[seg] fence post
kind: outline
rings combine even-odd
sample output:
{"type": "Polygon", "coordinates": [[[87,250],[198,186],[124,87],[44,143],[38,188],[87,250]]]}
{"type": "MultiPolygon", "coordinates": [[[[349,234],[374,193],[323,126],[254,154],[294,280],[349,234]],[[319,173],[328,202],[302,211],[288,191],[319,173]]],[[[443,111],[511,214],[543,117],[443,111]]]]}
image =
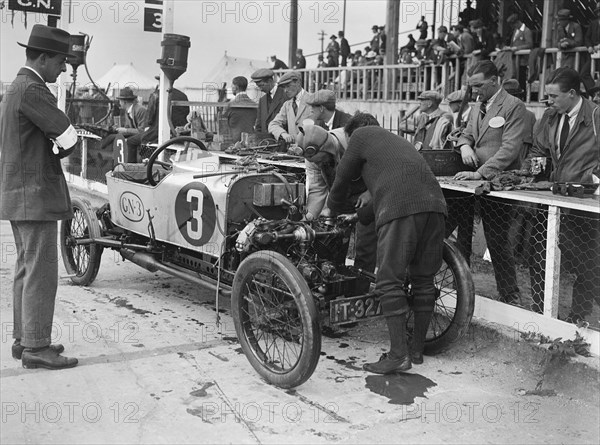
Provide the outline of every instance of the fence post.
{"type": "Polygon", "coordinates": [[[560,274],[560,251],[558,248],[558,241],[560,222],[560,209],[556,206],[548,206],[548,224],[547,229],[546,252],[545,286],[544,293],[544,315],[554,318],[558,317],[560,274]]]}

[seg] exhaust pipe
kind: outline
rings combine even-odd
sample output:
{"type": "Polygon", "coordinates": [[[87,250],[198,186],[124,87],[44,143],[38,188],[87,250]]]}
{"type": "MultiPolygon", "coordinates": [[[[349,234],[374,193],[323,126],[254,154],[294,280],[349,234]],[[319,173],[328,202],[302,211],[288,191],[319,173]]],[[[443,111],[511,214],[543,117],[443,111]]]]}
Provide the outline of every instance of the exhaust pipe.
{"type": "MultiPolygon", "coordinates": [[[[126,248],[123,248],[119,250],[123,258],[146,269],[151,272],[161,271],[190,282],[204,286],[213,290],[217,288],[216,284],[208,280],[192,275],[192,272],[186,272],[164,264],[157,260],[151,255],[147,253],[141,252],[126,248]]],[[[223,295],[230,296],[231,292],[226,289],[219,288],[219,292],[223,295]]]]}

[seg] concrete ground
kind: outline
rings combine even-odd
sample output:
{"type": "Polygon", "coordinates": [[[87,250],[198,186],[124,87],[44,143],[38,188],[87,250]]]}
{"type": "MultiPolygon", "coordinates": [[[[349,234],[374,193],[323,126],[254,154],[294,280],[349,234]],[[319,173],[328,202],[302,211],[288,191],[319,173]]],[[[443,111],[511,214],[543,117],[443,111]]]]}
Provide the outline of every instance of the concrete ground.
{"type": "Polygon", "coordinates": [[[63,371],[27,370],[10,357],[12,318],[11,290],[14,262],[10,225],[1,221],[0,320],[2,326],[0,392],[2,406],[1,443],[371,443],[599,443],[600,410],[597,357],[567,361],[553,358],[547,351],[485,326],[477,325],[449,351],[430,358],[406,374],[388,377],[371,375],[361,370],[363,363],[374,360],[388,347],[384,322],[375,319],[351,329],[325,333],[320,363],[311,379],[296,390],[282,390],[265,383],[251,367],[237,341],[227,298],[220,298],[221,327],[217,326],[214,293],[161,273],[151,273],[121,259],[116,252],[105,250],[97,280],[89,287],[72,286],[61,263],[57,305],[55,313],[54,340],[65,345],[66,355],[79,357],[80,365],[63,371]]]}

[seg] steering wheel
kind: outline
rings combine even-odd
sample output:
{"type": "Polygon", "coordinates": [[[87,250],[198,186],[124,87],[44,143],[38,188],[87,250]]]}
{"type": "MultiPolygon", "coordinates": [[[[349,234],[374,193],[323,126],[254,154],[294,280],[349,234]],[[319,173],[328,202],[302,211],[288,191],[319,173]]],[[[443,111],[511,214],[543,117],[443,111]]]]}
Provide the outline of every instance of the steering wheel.
{"type": "Polygon", "coordinates": [[[180,136],[171,139],[167,141],[160,146],[156,149],[152,153],[148,160],[147,167],[147,180],[150,185],[154,186],[157,184],[153,177],[153,167],[155,163],[160,164],[163,168],[168,169],[172,168],[172,162],[165,162],[157,160],[158,156],[167,148],[172,145],[178,143],[191,143],[195,144],[202,150],[207,151],[205,145],[199,140],[190,136],[180,136]]]}

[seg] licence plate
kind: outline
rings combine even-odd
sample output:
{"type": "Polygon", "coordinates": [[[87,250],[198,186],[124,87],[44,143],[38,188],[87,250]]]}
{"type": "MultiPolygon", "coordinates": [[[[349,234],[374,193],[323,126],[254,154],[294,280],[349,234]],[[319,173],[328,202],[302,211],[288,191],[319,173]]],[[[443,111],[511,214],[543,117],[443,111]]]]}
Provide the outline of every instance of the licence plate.
{"type": "Polygon", "coordinates": [[[382,315],[382,311],[379,297],[372,294],[367,295],[337,299],[330,302],[330,323],[337,324],[349,322],[353,322],[382,315]]]}

